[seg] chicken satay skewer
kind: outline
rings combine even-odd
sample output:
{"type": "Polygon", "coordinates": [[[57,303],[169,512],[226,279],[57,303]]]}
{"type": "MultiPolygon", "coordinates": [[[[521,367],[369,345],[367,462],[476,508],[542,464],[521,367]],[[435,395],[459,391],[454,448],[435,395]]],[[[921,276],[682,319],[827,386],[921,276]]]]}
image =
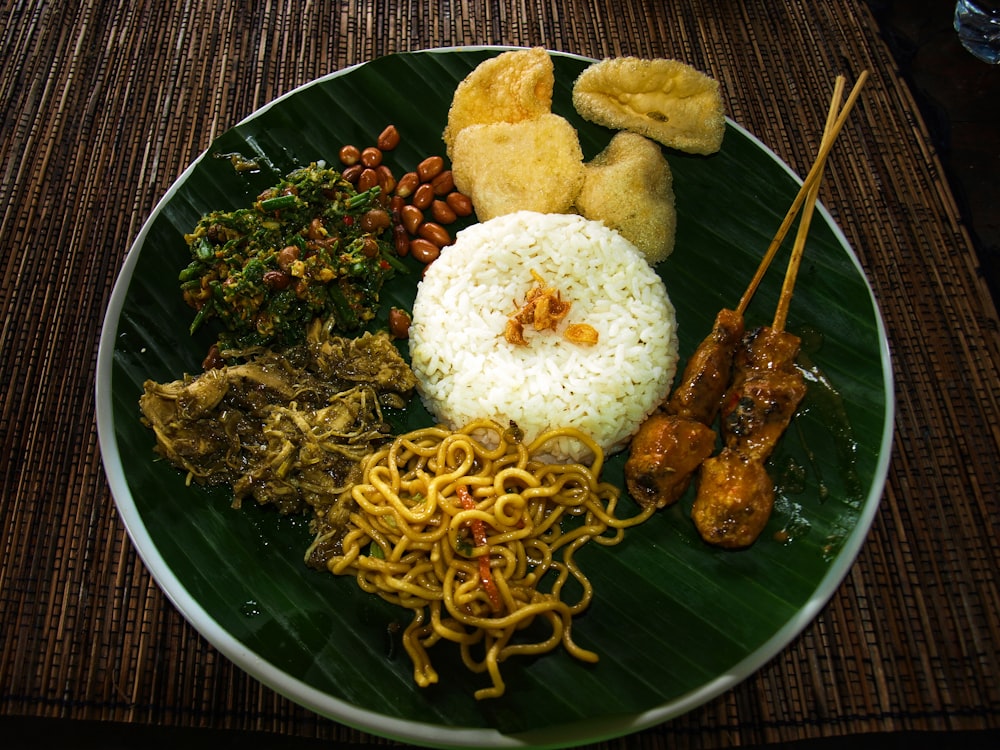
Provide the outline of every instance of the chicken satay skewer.
{"type": "MultiPolygon", "coordinates": [[[[805,383],[794,363],[800,347],[800,338],[783,330],[790,288],[787,294],[783,293],[773,325],[750,332],[734,357],[734,381],[727,393],[720,420],[724,447],[720,453],[703,461],[698,470],[698,490],[691,511],[691,517],[701,537],[708,543],[725,548],[736,549],[749,546],[759,537],[772,513],[774,501],[774,484],[764,464],[806,393],[805,383]]],[[[796,243],[796,248],[808,227],[807,217],[811,201],[806,206],[796,243]]],[[[795,275],[801,254],[789,264],[789,277],[795,275]]],[[[815,189],[810,189],[810,199],[814,199],[815,189]]]]}
{"type": "MultiPolygon", "coordinates": [[[[722,309],[717,316],[711,333],[699,346],[689,360],[679,384],[667,404],[667,412],[693,418],[705,424],[712,424],[729,379],[732,353],[743,334],[743,315],[773,259],[783,244],[787,234],[803,205],[814,204],[828,156],[858,96],[868,73],[864,71],[841,111],[845,82],[844,76],[837,76],[824,131],[816,158],[786,214],[778,228],[735,310],[722,309]],[[808,196],[815,187],[813,198],[808,196]]],[[[809,220],[803,217],[807,230],[809,220]]],[[[807,210],[811,219],[812,207],[807,210]]]]}
{"type": "Polygon", "coordinates": [[[719,410],[719,406],[730,380],[733,354],[744,333],[743,313],[810,191],[820,180],[824,163],[846,117],[834,117],[842,96],[844,80],[841,75],[837,80],[824,135],[816,160],[772,241],[736,310],[722,309],[716,317],[711,333],[701,342],[687,363],[679,384],[664,407],[646,420],[633,440],[625,469],[627,486],[631,495],[641,504],[662,508],[675,502],[686,490],[693,474],[714,449],[715,434],[711,427],[719,410]]]}
{"type": "MultiPolygon", "coordinates": [[[[805,391],[804,382],[794,363],[801,343],[799,338],[785,331],[787,316],[818,196],[825,165],[819,161],[819,169],[812,170],[816,176],[805,192],[802,213],[771,326],[759,328],[748,335],[733,360],[733,381],[724,400],[722,426],[723,437],[728,447],[736,448],[745,454],[765,460],[784,431],[805,391]]],[[[820,150],[828,153],[830,144],[837,134],[837,126],[850,111],[867,77],[864,71],[857,81],[849,99],[837,115],[843,97],[844,81],[842,75],[837,79],[820,150]]]]}
{"type": "MultiPolygon", "coordinates": [[[[725,446],[720,454],[705,461],[700,468],[698,493],[692,508],[692,518],[703,540],[726,548],[743,548],[753,543],[765,526],[773,508],[774,486],[764,464],[805,394],[805,384],[795,364],[800,342],[799,338],[783,330],[819,190],[820,178],[810,185],[772,326],[761,328],[751,334],[734,360],[735,377],[722,416],[722,430],[725,446]]],[[[832,116],[842,97],[843,84],[839,78],[823,142],[829,144],[832,116]]],[[[862,74],[841,114],[841,120],[850,110],[867,76],[862,74]]]]}

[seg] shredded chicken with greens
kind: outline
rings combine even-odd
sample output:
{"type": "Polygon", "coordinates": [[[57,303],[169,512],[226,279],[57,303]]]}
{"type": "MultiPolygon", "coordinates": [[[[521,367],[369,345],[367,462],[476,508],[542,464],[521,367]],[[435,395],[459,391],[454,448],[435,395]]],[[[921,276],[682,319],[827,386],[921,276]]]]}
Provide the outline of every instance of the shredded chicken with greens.
{"type": "Polygon", "coordinates": [[[351,485],[359,478],[359,461],[392,435],[382,407],[403,408],[417,383],[410,369],[385,333],[346,339],[330,335],[317,321],[311,328],[305,343],[278,353],[268,350],[241,353],[245,363],[208,370],[196,377],[187,376],[171,383],[146,382],[140,404],[144,420],[156,432],[157,452],[188,474],[189,480],[208,485],[231,485],[236,506],[249,496],[261,504],[274,504],[283,514],[322,510],[325,517],[332,505],[346,503],[351,485]]]}

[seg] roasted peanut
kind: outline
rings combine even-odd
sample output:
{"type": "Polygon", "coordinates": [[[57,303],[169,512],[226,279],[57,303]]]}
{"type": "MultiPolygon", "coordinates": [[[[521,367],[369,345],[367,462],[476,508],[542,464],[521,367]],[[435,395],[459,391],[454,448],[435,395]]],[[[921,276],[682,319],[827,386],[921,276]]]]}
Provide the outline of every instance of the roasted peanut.
{"type": "Polygon", "coordinates": [[[365,169],[363,165],[359,162],[344,169],[342,173],[342,178],[352,184],[357,185],[361,174],[365,169]]]}
{"type": "Polygon", "coordinates": [[[445,225],[452,223],[457,220],[457,216],[445,201],[441,200],[433,200],[431,207],[431,215],[437,223],[445,225]]]}
{"type": "Polygon", "coordinates": [[[424,221],[418,228],[417,235],[421,238],[426,240],[441,248],[451,244],[452,240],[450,235],[446,229],[438,223],[424,221]]]}
{"type": "Polygon", "coordinates": [[[393,227],[393,243],[397,256],[404,257],[409,253],[411,244],[410,235],[402,224],[395,224],[393,227]]]}
{"type": "Polygon", "coordinates": [[[422,210],[427,209],[434,199],[434,191],[432,185],[426,183],[419,186],[414,193],[411,201],[413,205],[422,210]]]}
{"type": "Polygon", "coordinates": [[[418,187],[420,183],[419,177],[416,172],[408,172],[401,177],[397,183],[395,190],[396,195],[406,198],[410,197],[418,187]]]}
{"type": "Polygon", "coordinates": [[[408,333],[411,321],[412,320],[410,314],[399,308],[393,307],[389,309],[388,320],[389,332],[395,338],[400,339],[404,339],[408,338],[408,333]]]}
{"type": "Polygon", "coordinates": [[[226,362],[222,357],[219,349],[216,344],[212,344],[207,354],[202,363],[202,368],[205,370],[220,368],[226,366],[226,362]]]}
{"type": "Polygon", "coordinates": [[[435,195],[441,197],[445,196],[454,190],[455,186],[452,170],[444,170],[430,181],[435,195]]]}
{"type": "Polygon", "coordinates": [[[387,196],[392,193],[396,186],[397,182],[390,168],[383,163],[376,168],[376,172],[378,177],[378,183],[381,189],[383,195],[387,196]]]}
{"type": "Polygon", "coordinates": [[[422,182],[429,182],[439,175],[442,171],[444,167],[444,162],[442,156],[430,156],[421,161],[418,165],[416,170],[419,177],[422,182]]]}
{"type": "Polygon", "coordinates": [[[398,130],[394,125],[388,125],[377,138],[376,144],[378,148],[384,151],[389,151],[394,149],[399,145],[400,137],[398,130]]]}
{"type": "Polygon", "coordinates": [[[374,168],[379,166],[382,162],[383,155],[380,149],[373,147],[367,147],[361,151],[361,163],[367,167],[374,168]]]}
{"type": "Polygon", "coordinates": [[[438,258],[440,254],[440,248],[433,243],[425,239],[419,238],[410,240],[410,251],[414,259],[422,263],[429,264],[438,258]]]}
{"type": "Polygon", "coordinates": [[[413,205],[405,205],[400,210],[400,219],[403,226],[411,235],[417,235],[419,226],[424,222],[424,214],[420,209],[413,205]]]}
{"type": "Polygon", "coordinates": [[[285,247],[276,254],[276,262],[278,267],[284,271],[288,271],[294,261],[298,260],[300,253],[299,248],[293,245],[290,245],[285,247]]]}
{"type": "Polygon", "coordinates": [[[269,270],[263,274],[263,282],[268,288],[280,290],[287,288],[291,282],[292,278],[289,274],[283,271],[275,270],[269,270]]]}
{"type": "Polygon", "coordinates": [[[360,228],[367,233],[376,234],[386,229],[390,226],[391,220],[389,215],[385,210],[379,209],[370,209],[363,214],[360,218],[359,223],[360,228]]]}
{"type": "Polygon", "coordinates": [[[434,155],[424,158],[413,171],[407,172],[397,180],[388,165],[383,164],[384,152],[397,148],[401,139],[397,128],[390,124],[379,134],[375,145],[359,149],[351,144],[340,148],[340,156],[345,168],[341,174],[360,192],[379,186],[381,194],[376,202],[385,210],[373,209],[360,217],[361,226],[373,235],[390,229],[395,253],[401,257],[409,254],[426,265],[437,258],[442,248],[452,243],[453,239],[445,226],[472,214],[474,209],[471,199],[455,189],[454,178],[443,157],[434,155]]]}
{"type": "Polygon", "coordinates": [[[361,158],[361,152],[356,146],[350,145],[345,145],[340,148],[338,155],[340,162],[346,166],[352,166],[358,163],[361,158]]]}
{"type": "Polygon", "coordinates": [[[373,187],[377,186],[378,182],[377,172],[371,168],[365,168],[360,174],[357,181],[357,189],[359,192],[363,192],[373,187]]]}
{"type": "Polygon", "coordinates": [[[564,338],[573,343],[589,346],[592,346],[598,343],[599,337],[598,331],[588,324],[583,324],[575,323],[567,326],[564,332],[564,338]]]}
{"type": "Polygon", "coordinates": [[[459,192],[455,191],[448,194],[445,199],[447,204],[456,215],[456,216],[463,217],[471,215],[473,208],[471,199],[467,196],[459,192]]]}
{"type": "Polygon", "coordinates": [[[319,217],[314,217],[310,223],[306,231],[306,238],[312,240],[319,240],[324,239],[327,235],[322,219],[319,217]]]}

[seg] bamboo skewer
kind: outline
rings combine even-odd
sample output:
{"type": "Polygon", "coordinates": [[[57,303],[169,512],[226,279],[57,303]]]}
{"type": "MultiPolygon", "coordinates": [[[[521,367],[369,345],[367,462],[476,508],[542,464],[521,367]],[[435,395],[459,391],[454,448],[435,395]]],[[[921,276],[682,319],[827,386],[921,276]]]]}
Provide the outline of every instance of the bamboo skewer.
{"type": "MultiPolygon", "coordinates": [[[[736,348],[745,346],[743,313],[803,204],[806,208],[799,230],[776,315],[776,327],[783,325],[825,165],[826,159],[867,76],[865,72],[859,79],[845,106],[841,108],[846,78],[837,76],[816,160],[736,310],[719,311],[711,333],[700,343],[684,369],[681,381],[669,397],[664,409],[644,422],[632,442],[629,458],[624,466],[627,488],[644,505],[664,507],[675,502],[686,489],[694,472],[704,469],[714,447],[716,433],[712,426],[733,384],[736,348]]],[[[707,507],[700,490],[694,507],[707,507]]],[[[777,330],[782,343],[787,335],[777,330]]]]}
{"type": "MultiPolygon", "coordinates": [[[[798,271],[801,261],[825,166],[825,158],[818,166],[815,179],[810,186],[802,210],[802,214],[782,288],[772,327],[776,332],[784,329],[798,271]]],[[[843,123],[853,106],[867,77],[867,71],[864,71],[856,83],[837,121],[843,123]]],[[[831,146],[839,131],[835,130],[824,134],[824,145],[831,146]]],[[[842,96],[843,83],[836,88],[842,96]]],[[[834,99],[839,107],[839,96],[835,93],[834,99]]]]}
{"type": "MultiPolygon", "coordinates": [[[[823,137],[815,160],[768,248],[755,274],[739,302],[736,311],[742,316],[774,257],[784,241],[787,233],[803,205],[808,202],[814,206],[827,158],[855,103],[868,76],[868,70],[861,73],[846,102],[834,120],[833,116],[839,106],[845,84],[844,76],[837,77],[823,137]],[[813,198],[808,198],[814,187],[813,198]]],[[[811,220],[812,206],[807,211],[811,220]]]]}

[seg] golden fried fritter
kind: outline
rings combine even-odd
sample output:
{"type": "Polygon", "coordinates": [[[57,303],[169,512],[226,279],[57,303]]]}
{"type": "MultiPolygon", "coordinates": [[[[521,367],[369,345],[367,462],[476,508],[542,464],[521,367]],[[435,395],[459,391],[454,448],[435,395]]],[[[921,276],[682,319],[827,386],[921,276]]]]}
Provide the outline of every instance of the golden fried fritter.
{"type": "Polygon", "coordinates": [[[724,109],[717,81],[686,64],[675,60],[624,57],[605,59],[586,68],[573,85],[573,103],[578,113],[586,119],[604,126],[639,133],[672,148],[691,153],[708,154],[718,151],[721,146],[725,128],[724,109]]]}
{"type": "Polygon", "coordinates": [[[659,145],[643,136],[627,131],[621,131],[614,136],[607,147],[585,166],[583,187],[575,202],[576,208],[585,218],[602,221],[637,246],[651,265],[664,260],[673,250],[676,231],[676,216],[672,173],[659,145]]]}
{"type": "Polygon", "coordinates": [[[501,122],[468,126],[459,131],[453,144],[452,167],[456,188],[472,199],[478,219],[482,221],[520,210],[529,210],[544,213],[565,213],[570,210],[584,180],[583,156],[576,130],[566,119],[551,113],[514,123],[501,122]]]}
{"type": "Polygon", "coordinates": [[[456,136],[463,129],[471,125],[499,122],[518,122],[551,112],[554,81],[553,63],[545,49],[537,47],[530,49],[505,52],[480,64],[460,82],[454,93],[443,138],[450,158],[456,136]]]}

